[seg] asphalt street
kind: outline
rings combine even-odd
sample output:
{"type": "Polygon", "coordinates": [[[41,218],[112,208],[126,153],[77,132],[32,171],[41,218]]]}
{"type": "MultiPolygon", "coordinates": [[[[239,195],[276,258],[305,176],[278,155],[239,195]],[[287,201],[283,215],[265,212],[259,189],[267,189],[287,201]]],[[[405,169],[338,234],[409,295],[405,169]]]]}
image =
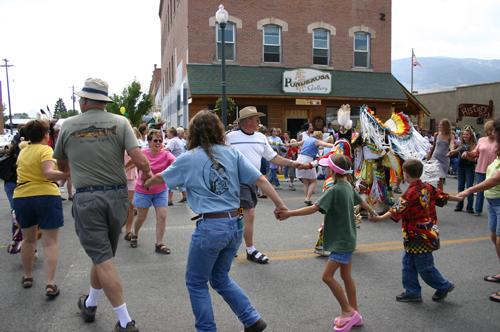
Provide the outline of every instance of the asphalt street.
{"type": "MultiPolygon", "coordinates": [[[[435,253],[436,267],[457,286],[441,304],[430,300],[434,290],[423,284],[423,303],[411,304],[395,302],[395,296],[401,292],[401,260],[402,250],[400,225],[390,221],[373,224],[364,219],[358,231],[358,248],[353,257],[353,276],[357,284],[358,303],[366,325],[353,331],[500,331],[500,304],[488,300],[489,294],[500,289],[500,285],[483,281],[484,275],[499,273],[499,262],[489,238],[486,215],[478,217],[462,212],[454,212],[455,202],[439,210],[442,248],[435,253]]],[[[253,304],[268,323],[268,331],[331,331],[331,322],[341,309],[320,277],[326,260],[312,253],[322,219],[320,214],[279,222],[274,219],[272,202],[266,199],[258,201],[256,222],[255,246],[270,256],[270,265],[258,265],[245,260],[243,245],[230,274],[248,294],[253,304]]],[[[43,267],[43,254],[40,243],[38,250],[40,254],[35,264],[33,289],[23,289],[21,285],[22,268],[19,255],[11,255],[5,250],[11,235],[8,203],[3,190],[0,194],[0,257],[2,265],[0,276],[0,331],[111,331],[116,321],[114,312],[105,298],[100,299],[96,321],[87,325],[80,317],[76,303],[79,295],[88,292],[88,274],[90,262],[77,240],[71,215],[71,202],[64,201],[65,226],[60,231],[60,256],[56,279],[62,293],[55,301],[46,301],[43,267]]],[[[172,249],[171,255],[165,256],[154,253],[155,218],[152,210],[140,234],[138,248],[133,249],[122,238],[119,244],[116,261],[123,282],[128,309],[142,331],[194,331],[194,321],[184,280],[187,251],[194,223],[189,219],[193,214],[186,205],[177,203],[179,196],[176,192],[175,206],[169,208],[165,243],[172,249]]],[[[211,292],[219,331],[241,331],[243,327],[219,295],[211,292]]],[[[302,186],[292,193],[284,182],[280,193],[290,209],[303,206],[302,186]]],[[[457,181],[449,178],[446,188],[451,192],[456,192],[457,181]]]]}

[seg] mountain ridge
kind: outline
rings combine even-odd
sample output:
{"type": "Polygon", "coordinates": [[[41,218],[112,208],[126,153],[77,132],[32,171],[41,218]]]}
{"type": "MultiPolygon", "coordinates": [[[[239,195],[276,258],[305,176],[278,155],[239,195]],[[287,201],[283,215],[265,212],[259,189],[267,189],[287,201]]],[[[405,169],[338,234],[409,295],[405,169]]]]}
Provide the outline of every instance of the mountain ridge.
{"type": "MultiPolygon", "coordinates": [[[[481,84],[485,83],[500,82],[500,59],[455,58],[442,56],[436,57],[420,57],[416,59],[422,65],[414,67],[414,85],[413,90],[421,93],[433,91],[448,90],[463,85],[481,84]]],[[[392,73],[409,91],[411,83],[411,58],[406,58],[392,60],[392,73]]]]}

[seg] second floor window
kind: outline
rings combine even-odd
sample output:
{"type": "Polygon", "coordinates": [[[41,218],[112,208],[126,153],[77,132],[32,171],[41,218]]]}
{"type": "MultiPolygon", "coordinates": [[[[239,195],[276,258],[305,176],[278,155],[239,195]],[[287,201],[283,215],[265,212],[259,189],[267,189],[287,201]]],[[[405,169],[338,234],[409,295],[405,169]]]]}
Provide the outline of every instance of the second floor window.
{"type": "MultiPolygon", "coordinates": [[[[224,33],[225,39],[225,60],[235,61],[235,23],[227,22],[224,33]]],[[[222,40],[222,30],[217,23],[217,33],[216,37],[217,47],[217,60],[221,60],[222,56],[221,54],[222,40]]]]}
{"type": "Polygon", "coordinates": [[[319,28],[313,30],[313,64],[320,65],[329,65],[330,43],[330,35],[328,30],[319,28]]]}
{"type": "Polygon", "coordinates": [[[263,62],[281,63],[281,27],[274,25],[265,25],[263,31],[263,62]]]}
{"type": "Polygon", "coordinates": [[[356,32],[354,35],[354,67],[361,67],[368,68],[370,64],[370,34],[365,32],[356,32]]]}

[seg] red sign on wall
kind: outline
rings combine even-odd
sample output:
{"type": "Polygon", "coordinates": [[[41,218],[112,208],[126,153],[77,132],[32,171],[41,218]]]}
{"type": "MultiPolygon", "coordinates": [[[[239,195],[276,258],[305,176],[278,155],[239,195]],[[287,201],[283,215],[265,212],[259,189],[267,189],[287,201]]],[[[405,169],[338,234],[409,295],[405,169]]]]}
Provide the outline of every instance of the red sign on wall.
{"type": "Polygon", "coordinates": [[[492,100],[490,100],[488,105],[478,104],[459,104],[457,110],[457,121],[461,121],[463,117],[473,117],[487,119],[493,117],[494,109],[494,105],[492,100]]]}

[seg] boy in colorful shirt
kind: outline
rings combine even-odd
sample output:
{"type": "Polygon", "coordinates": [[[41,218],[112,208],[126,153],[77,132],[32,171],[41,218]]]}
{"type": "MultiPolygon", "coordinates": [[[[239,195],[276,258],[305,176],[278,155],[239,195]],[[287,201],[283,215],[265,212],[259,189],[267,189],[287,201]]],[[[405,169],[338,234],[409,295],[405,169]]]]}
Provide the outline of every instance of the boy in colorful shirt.
{"type": "Polygon", "coordinates": [[[434,265],[432,252],[440,247],[435,205],[443,207],[448,200],[459,201],[459,198],[447,194],[427,183],[423,183],[420,179],[423,171],[423,164],[418,160],[406,160],[403,165],[403,172],[405,180],[410,185],[395,205],[383,215],[370,217],[371,221],[375,222],[390,218],[396,222],[402,220],[403,241],[405,250],[405,254],[403,258],[403,282],[404,292],[396,296],[396,300],[400,302],[421,302],[421,289],[418,279],[418,275],[430,286],[437,290],[432,297],[432,301],[441,301],[456,287],[443,277],[434,265]]]}

